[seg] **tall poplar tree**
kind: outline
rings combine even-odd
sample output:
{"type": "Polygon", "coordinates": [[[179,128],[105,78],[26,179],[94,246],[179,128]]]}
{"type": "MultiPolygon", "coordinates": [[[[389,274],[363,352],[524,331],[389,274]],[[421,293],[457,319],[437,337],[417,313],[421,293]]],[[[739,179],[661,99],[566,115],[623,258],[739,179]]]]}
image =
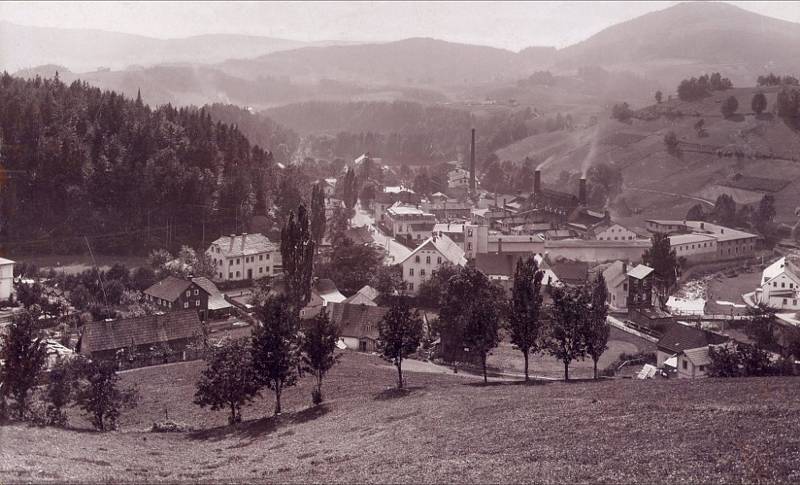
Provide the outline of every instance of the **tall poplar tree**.
{"type": "Polygon", "coordinates": [[[308,302],[310,298],[311,282],[313,267],[313,260],[315,244],[310,233],[308,214],[302,203],[297,210],[297,215],[291,212],[287,221],[281,232],[281,247],[282,265],[289,299],[293,313],[297,317],[300,311],[308,302]]]}
{"type": "Polygon", "coordinates": [[[590,304],[592,305],[587,310],[586,328],[585,331],[586,351],[593,361],[594,380],[598,378],[598,361],[600,357],[606,350],[610,332],[610,328],[607,318],[607,303],[608,293],[606,283],[602,273],[599,273],[593,284],[590,304]]]}
{"type": "Polygon", "coordinates": [[[323,189],[319,184],[315,184],[312,189],[311,204],[311,215],[310,228],[313,240],[317,249],[320,247],[325,234],[326,229],[325,200],[323,189]]]}
{"type": "Polygon", "coordinates": [[[529,381],[529,358],[531,353],[539,350],[541,324],[540,315],[543,299],[541,290],[542,284],[543,272],[538,270],[538,265],[532,256],[524,260],[520,259],[516,265],[508,323],[508,327],[512,344],[523,353],[525,381],[529,381]]]}

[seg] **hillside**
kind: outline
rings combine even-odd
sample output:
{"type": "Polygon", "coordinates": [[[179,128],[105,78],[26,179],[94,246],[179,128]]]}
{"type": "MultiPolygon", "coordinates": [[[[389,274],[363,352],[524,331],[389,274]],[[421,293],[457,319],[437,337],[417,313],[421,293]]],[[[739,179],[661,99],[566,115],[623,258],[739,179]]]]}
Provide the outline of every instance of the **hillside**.
{"type": "Polygon", "coordinates": [[[689,73],[695,73],[700,69],[711,71],[721,70],[737,84],[751,80],[766,70],[793,71],[800,69],[800,56],[796,48],[800,40],[800,24],[763,16],[722,2],[686,2],[609,27],[586,40],[558,51],[556,63],[563,68],[575,68],[588,65],[631,69],[671,83],[689,73]]]}
{"type": "MultiPolygon", "coordinates": [[[[284,414],[279,418],[262,419],[271,409],[271,394],[244,411],[245,422],[236,428],[224,427],[225,413],[203,410],[191,403],[200,363],[185,363],[124,373],[124,383],[138,383],[143,400],[136,412],[123,414],[121,432],[105,433],[12,425],[1,428],[0,479],[5,482],[49,480],[91,482],[147,481],[326,482],[461,482],[656,483],[797,482],[800,465],[797,378],[776,378],[581,382],[523,386],[506,383],[484,386],[463,375],[406,373],[411,392],[402,395],[389,389],[396,375],[393,369],[372,355],[348,353],[325,381],[326,405],[309,409],[310,378],[284,393],[284,414]],[[155,420],[163,419],[165,406],[170,418],[200,428],[197,432],[159,434],[146,431],[155,420]]],[[[72,423],[83,428],[83,419],[73,416],[72,423]]]]}
{"type": "Polygon", "coordinates": [[[515,79],[527,73],[531,65],[512,51],[484,46],[461,44],[426,38],[413,38],[393,42],[345,46],[309,47],[283,52],[277,52],[251,60],[229,60],[219,65],[226,73],[250,79],[277,74],[297,80],[314,81],[321,79],[332,79],[363,84],[395,84],[433,86],[454,86],[476,84],[503,79],[515,79]]]}
{"type": "MultiPolygon", "coordinates": [[[[608,112],[602,115],[598,125],[569,131],[534,135],[495,152],[501,160],[522,161],[526,156],[543,161],[552,155],[552,162],[543,169],[545,180],[553,182],[563,170],[579,172],[584,165],[597,162],[614,163],[622,169],[625,185],[622,196],[630,208],[641,210],[641,214],[628,220],[635,224],[646,218],[683,218],[689,208],[704,199],[713,203],[720,191],[735,192],[718,186],[735,174],[789,182],[775,193],[769,192],[776,197],[777,221],[795,224],[794,211],[798,204],[797,194],[800,189],[800,163],[784,159],[795,157],[800,149],[800,134],[771,113],[756,117],[749,109],[753,94],[762,90],[768,98],[768,112],[773,110],[777,88],[736,88],[723,92],[717,91],[700,101],[684,102],[676,98],[658,105],[641,109],[630,124],[610,119],[608,112]],[[662,137],[669,131],[674,131],[682,143],[682,156],[678,158],[667,153],[662,137]],[[739,115],[725,120],[720,113],[720,102],[731,94],[739,100],[739,115]],[[747,154],[762,154],[765,158],[718,157],[716,151],[717,147],[729,152],[738,149],[747,154]],[[701,118],[708,136],[699,137],[694,126],[701,118]],[[673,118],[664,114],[680,112],[684,115],[673,118]],[[588,157],[593,141],[595,145],[594,157],[588,157]]],[[[734,196],[738,203],[753,203],[764,193],[753,191],[736,191],[734,196]]],[[[617,213],[617,217],[624,219],[633,214],[617,213]]]]}

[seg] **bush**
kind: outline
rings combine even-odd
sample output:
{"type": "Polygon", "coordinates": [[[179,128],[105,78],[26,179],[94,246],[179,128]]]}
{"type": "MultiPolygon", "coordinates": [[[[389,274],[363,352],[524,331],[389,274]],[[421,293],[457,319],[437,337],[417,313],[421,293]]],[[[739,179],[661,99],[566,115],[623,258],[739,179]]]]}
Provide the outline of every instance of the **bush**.
{"type": "Polygon", "coordinates": [[[679,152],[679,143],[677,135],[672,131],[670,131],[664,135],[664,143],[666,147],[668,153],[672,155],[677,155],[679,152]]]}
{"type": "Polygon", "coordinates": [[[736,112],[738,108],[738,100],[733,96],[729,96],[724,101],[721,106],[721,112],[724,117],[728,118],[732,116],[736,112]]]}
{"type": "Polygon", "coordinates": [[[751,108],[755,113],[760,115],[767,107],[767,101],[766,97],[763,93],[759,92],[754,95],[751,102],[751,108]]]}
{"type": "Polygon", "coordinates": [[[178,433],[183,432],[190,431],[193,429],[185,424],[166,419],[160,421],[154,422],[151,429],[151,432],[160,433],[170,433],[174,432],[178,433]]]}
{"type": "Polygon", "coordinates": [[[627,122],[632,118],[633,112],[629,107],[628,103],[624,102],[623,103],[615,104],[612,109],[612,118],[616,119],[622,122],[627,122]]]}

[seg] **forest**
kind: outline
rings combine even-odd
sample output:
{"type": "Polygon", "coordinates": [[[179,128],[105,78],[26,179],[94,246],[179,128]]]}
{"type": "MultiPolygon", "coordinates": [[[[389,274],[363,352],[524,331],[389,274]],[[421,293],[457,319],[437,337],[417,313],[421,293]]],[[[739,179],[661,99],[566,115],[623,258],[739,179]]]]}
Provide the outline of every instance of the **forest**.
{"type": "Polygon", "coordinates": [[[95,251],[113,254],[141,253],[151,247],[177,248],[180,244],[208,242],[223,232],[231,232],[243,218],[258,211],[266,212],[268,194],[277,184],[277,174],[271,151],[251,144],[241,130],[213,119],[208,109],[178,108],[168,105],[152,108],[141,102],[76,81],[68,85],[57,78],[23,80],[4,73],[0,79],[0,239],[4,251],[68,253],[85,249],[89,240],[95,251]]]}

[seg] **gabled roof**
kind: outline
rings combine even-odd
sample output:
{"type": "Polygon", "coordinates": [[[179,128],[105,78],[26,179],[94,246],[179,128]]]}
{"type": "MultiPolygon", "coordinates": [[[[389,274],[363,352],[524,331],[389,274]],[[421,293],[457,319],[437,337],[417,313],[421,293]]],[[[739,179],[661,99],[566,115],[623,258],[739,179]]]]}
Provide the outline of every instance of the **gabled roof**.
{"type": "Polygon", "coordinates": [[[694,349],[714,344],[721,344],[729,339],[722,335],[682,324],[675,324],[670,326],[662,337],[657,343],[657,347],[665,350],[671,353],[678,353],[690,349],[694,349]]]}
{"type": "Polygon", "coordinates": [[[437,235],[435,234],[424,241],[405,258],[398,264],[402,264],[423,250],[433,250],[439,253],[451,264],[459,266],[465,266],[467,262],[463,249],[456,243],[446,235],[437,235]]]}
{"type": "Polygon", "coordinates": [[[197,310],[190,309],[129,319],[123,319],[110,322],[103,321],[90,323],[85,325],[81,339],[81,353],[86,354],[100,351],[120,349],[134,345],[139,346],[190,338],[203,334],[197,310]]]}
{"type": "Polygon", "coordinates": [[[608,288],[615,288],[621,285],[627,279],[626,264],[622,261],[618,260],[608,266],[603,272],[603,277],[605,280],[608,288]]]}
{"type": "Polygon", "coordinates": [[[553,271],[562,282],[575,284],[584,282],[588,280],[588,276],[589,264],[582,261],[560,261],[551,265],[553,271]]]}
{"type": "Polygon", "coordinates": [[[368,285],[366,285],[360,289],[353,295],[345,300],[344,299],[344,303],[353,304],[362,304],[372,306],[376,306],[375,301],[379,295],[379,291],[368,285]]]}
{"type": "Polygon", "coordinates": [[[0,266],[2,266],[10,264],[14,264],[15,262],[11,260],[3,258],[0,258],[0,266]]]}
{"type": "Polygon", "coordinates": [[[642,264],[638,264],[637,266],[631,269],[627,273],[627,275],[636,279],[643,279],[653,273],[654,269],[648,266],[642,264]]]}
{"type": "Polygon", "coordinates": [[[208,305],[208,310],[219,310],[229,308],[232,306],[225,298],[223,294],[212,281],[205,277],[198,277],[191,279],[194,283],[209,294],[208,305]]]}
{"type": "Polygon", "coordinates": [[[694,366],[709,365],[711,361],[709,353],[709,347],[707,346],[692,349],[688,349],[683,352],[686,357],[694,366]]]}
{"type": "Polygon", "coordinates": [[[265,236],[259,233],[252,234],[242,234],[238,235],[222,236],[213,242],[212,245],[220,246],[221,254],[227,257],[236,256],[252,255],[261,253],[279,251],[278,245],[272,242],[265,236]]]}
{"type": "MultiPolygon", "coordinates": [[[[192,286],[192,281],[181,279],[173,276],[169,276],[164,279],[155,283],[144,291],[144,293],[160,299],[172,302],[176,300],[181,294],[192,286]]],[[[208,293],[206,289],[201,286],[199,287],[208,293]]]]}
{"type": "Polygon", "coordinates": [[[330,303],[327,308],[329,319],[339,327],[341,336],[345,337],[368,338],[376,341],[379,335],[378,328],[380,322],[389,310],[387,307],[373,306],[342,303],[330,303]]]}
{"type": "Polygon", "coordinates": [[[343,302],[346,298],[344,295],[340,293],[335,283],[329,279],[320,279],[314,284],[314,289],[322,299],[325,305],[334,302],[343,302]]]}

